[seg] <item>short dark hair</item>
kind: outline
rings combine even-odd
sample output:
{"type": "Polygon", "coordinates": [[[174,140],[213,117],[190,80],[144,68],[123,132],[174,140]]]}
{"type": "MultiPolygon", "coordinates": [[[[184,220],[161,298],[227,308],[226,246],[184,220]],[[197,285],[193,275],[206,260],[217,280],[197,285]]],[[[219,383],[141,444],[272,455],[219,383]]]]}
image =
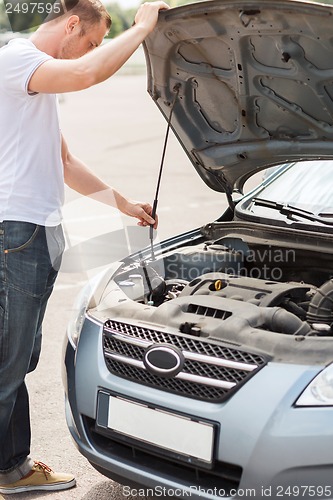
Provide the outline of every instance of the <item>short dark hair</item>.
{"type": "Polygon", "coordinates": [[[67,15],[77,15],[82,23],[82,31],[85,32],[88,25],[91,26],[95,24],[99,23],[104,20],[105,21],[106,29],[110,30],[112,22],[111,17],[107,10],[103,4],[100,0],[57,0],[57,2],[61,3],[62,11],[67,15]]]}

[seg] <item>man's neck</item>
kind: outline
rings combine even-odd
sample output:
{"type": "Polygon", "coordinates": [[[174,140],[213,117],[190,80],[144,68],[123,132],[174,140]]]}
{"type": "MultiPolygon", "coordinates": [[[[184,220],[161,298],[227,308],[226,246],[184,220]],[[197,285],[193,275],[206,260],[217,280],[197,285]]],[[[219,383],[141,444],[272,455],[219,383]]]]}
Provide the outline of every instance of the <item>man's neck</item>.
{"type": "Polygon", "coordinates": [[[50,22],[42,25],[30,36],[30,40],[38,49],[55,58],[57,58],[59,46],[60,46],[60,27],[50,22]]]}

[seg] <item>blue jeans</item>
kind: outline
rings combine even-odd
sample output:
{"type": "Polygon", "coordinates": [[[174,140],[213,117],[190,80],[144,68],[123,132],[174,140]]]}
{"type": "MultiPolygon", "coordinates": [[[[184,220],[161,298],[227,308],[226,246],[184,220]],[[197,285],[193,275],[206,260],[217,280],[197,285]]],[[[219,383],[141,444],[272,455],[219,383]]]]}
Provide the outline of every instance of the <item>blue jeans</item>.
{"type": "Polygon", "coordinates": [[[40,353],[41,345],[42,323],[47,303],[52,291],[59,267],[64,246],[64,240],[61,226],[47,228],[28,222],[5,221],[0,224],[0,484],[15,482],[30,471],[33,463],[29,457],[31,436],[28,395],[24,376],[36,368],[40,353]]]}

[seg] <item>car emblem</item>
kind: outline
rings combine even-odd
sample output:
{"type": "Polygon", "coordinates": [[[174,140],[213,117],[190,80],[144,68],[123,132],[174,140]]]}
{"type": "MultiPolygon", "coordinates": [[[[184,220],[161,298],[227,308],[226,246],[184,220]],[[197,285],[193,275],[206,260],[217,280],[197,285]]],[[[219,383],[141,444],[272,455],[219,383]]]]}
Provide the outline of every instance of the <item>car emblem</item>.
{"type": "Polygon", "coordinates": [[[169,378],[173,377],[181,371],[184,363],[184,358],[181,351],[177,348],[171,345],[165,344],[160,344],[149,347],[145,352],[143,361],[146,368],[151,374],[169,378]]]}

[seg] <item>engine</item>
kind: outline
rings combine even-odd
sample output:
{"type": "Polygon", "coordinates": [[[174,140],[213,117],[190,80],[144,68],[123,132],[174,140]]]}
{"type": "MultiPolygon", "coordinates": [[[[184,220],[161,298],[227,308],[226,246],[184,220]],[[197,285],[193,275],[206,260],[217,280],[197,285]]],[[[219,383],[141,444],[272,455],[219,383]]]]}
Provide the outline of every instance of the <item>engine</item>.
{"type": "Polygon", "coordinates": [[[315,272],[313,282],[304,282],[302,277],[309,277],[309,268],[302,270],[298,267],[297,254],[292,254],[290,249],[280,249],[250,250],[247,245],[233,244],[229,246],[214,242],[206,242],[202,244],[177,249],[150,263],[141,262],[140,266],[118,275],[117,284],[126,295],[137,303],[144,304],[155,309],[150,314],[150,319],[176,328],[183,333],[199,336],[213,336],[228,339],[235,338],[235,331],[246,331],[250,328],[297,336],[332,336],[333,310],[333,281],[326,279],[321,287],[314,284],[322,271],[315,272]],[[291,280],[296,274],[299,279],[296,281],[291,280]]]}

